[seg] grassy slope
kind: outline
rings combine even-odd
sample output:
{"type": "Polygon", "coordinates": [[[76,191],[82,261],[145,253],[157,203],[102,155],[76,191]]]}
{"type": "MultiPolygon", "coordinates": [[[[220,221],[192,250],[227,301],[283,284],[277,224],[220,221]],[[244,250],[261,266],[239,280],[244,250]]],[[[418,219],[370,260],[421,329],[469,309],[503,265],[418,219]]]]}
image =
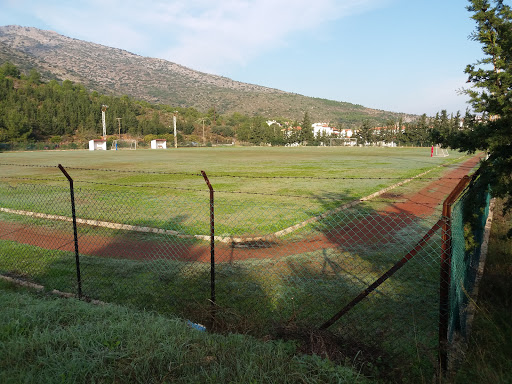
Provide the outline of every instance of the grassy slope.
{"type": "Polygon", "coordinates": [[[351,383],[367,381],[350,368],[337,366],[316,356],[297,356],[295,344],[280,342],[262,342],[246,336],[233,334],[225,336],[200,332],[186,326],[185,321],[166,318],[152,313],[132,311],[122,307],[112,305],[96,306],[71,299],[67,300],[34,295],[24,292],[14,292],[15,288],[4,282],[0,282],[0,363],[0,383],[106,382],[127,383],[143,382],[208,383],[351,383]]]}
{"type": "Polygon", "coordinates": [[[506,235],[512,221],[512,214],[502,217],[501,212],[503,207],[500,201],[495,210],[489,247],[484,274],[480,284],[477,313],[475,317],[468,350],[463,364],[455,378],[455,383],[512,383],[512,302],[511,298],[512,286],[512,239],[508,239],[506,235]]]}

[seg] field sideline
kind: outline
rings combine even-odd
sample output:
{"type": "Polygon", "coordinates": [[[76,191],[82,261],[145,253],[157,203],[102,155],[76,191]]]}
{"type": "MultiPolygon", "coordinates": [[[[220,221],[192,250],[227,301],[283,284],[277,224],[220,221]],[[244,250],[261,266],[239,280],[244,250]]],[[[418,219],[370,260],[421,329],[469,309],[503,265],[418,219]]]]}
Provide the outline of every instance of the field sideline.
{"type": "Polygon", "coordinates": [[[132,184],[147,183],[154,185],[168,185],[178,180],[186,185],[195,185],[190,178],[205,184],[198,174],[203,169],[211,179],[216,190],[227,190],[252,191],[261,189],[279,191],[284,194],[296,184],[297,191],[306,186],[313,191],[324,190],[327,185],[333,184],[333,180],[305,180],[295,179],[292,186],[290,180],[278,178],[357,178],[363,180],[350,180],[350,189],[376,189],[375,183],[368,183],[368,179],[382,178],[405,179],[442,164],[451,164],[458,156],[457,152],[448,157],[430,158],[430,148],[377,148],[311,147],[292,148],[274,147],[219,147],[217,148],[184,148],[163,150],[84,151],[5,152],[0,154],[0,167],[3,176],[30,177],[48,176],[61,173],[52,168],[13,167],[10,164],[56,167],[59,163],[68,168],[79,167],[93,169],[107,169],[120,172],[110,172],[98,179],[98,171],[70,170],[70,174],[77,180],[132,184]],[[135,172],[178,173],[187,175],[126,174],[126,171],[135,172]],[[274,181],[269,182],[264,179],[255,180],[250,177],[276,177],[274,181]],[[247,176],[247,178],[231,178],[222,176],[247,176]]]}

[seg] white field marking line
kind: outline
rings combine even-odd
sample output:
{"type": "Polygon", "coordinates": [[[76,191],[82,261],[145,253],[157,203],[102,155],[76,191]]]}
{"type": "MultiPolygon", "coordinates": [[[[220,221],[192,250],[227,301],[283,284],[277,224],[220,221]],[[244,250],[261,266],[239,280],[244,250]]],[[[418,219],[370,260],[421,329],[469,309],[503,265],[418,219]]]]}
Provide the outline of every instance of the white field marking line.
{"type": "MultiPolygon", "coordinates": [[[[41,285],[20,279],[7,276],[0,274],[0,279],[22,286],[23,286],[40,291],[44,291],[45,287],[41,285]]],[[[72,293],[64,292],[54,289],[49,293],[51,293],[64,298],[77,298],[78,300],[78,295],[72,293]]],[[[90,300],[89,302],[93,304],[100,305],[104,305],[107,303],[97,300],[90,300]]]]}
{"type": "MultiPolygon", "coordinates": [[[[182,238],[195,238],[205,240],[209,240],[210,236],[198,235],[183,235],[176,231],[150,227],[144,227],[103,221],[77,218],[76,219],[77,224],[82,224],[112,229],[116,229],[148,233],[165,234],[175,236],[182,238]]],[[[72,217],[34,212],[0,207],[0,212],[4,212],[14,214],[39,218],[70,222],[74,221],[72,217]]]]}
{"type": "Polygon", "coordinates": [[[287,228],[272,234],[277,237],[283,236],[303,227],[307,225],[318,221],[348,208],[350,208],[359,204],[362,202],[367,201],[379,196],[388,191],[403,185],[412,181],[415,179],[425,175],[437,168],[443,166],[441,165],[436,167],[405,180],[385,188],[372,194],[362,198],[345,204],[332,210],[323,213],[323,214],[313,217],[293,226],[287,228]]]}
{"type": "MultiPolygon", "coordinates": [[[[427,174],[435,169],[443,166],[443,163],[431,169],[392,185],[365,197],[348,203],[317,216],[312,217],[300,223],[268,235],[250,238],[244,237],[232,237],[214,236],[214,240],[223,243],[238,243],[260,241],[271,241],[293,232],[310,224],[316,222],[341,211],[377,197],[390,190],[396,188],[427,174]]],[[[150,233],[170,235],[185,239],[196,239],[208,241],[212,238],[206,235],[184,235],[176,231],[150,227],[145,227],[95,220],[76,218],[77,224],[82,224],[113,229],[150,233]]],[[[53,220],[72,222],[72,217],[34,212],[0,207],[0,212],[53,220]]]]}

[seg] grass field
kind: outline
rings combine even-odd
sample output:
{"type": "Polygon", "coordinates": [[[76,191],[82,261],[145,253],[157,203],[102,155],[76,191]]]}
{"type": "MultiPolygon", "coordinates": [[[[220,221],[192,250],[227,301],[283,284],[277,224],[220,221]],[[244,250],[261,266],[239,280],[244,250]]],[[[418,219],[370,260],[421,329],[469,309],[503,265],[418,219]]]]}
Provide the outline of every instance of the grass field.
{"type": "MultiPolygon", "coordinates": [[[[126,217],[132,217],[128,224],[157,226],[169,229],[180,228],[184,232],[208,233],[208,228],[196,223],[208,221],[208,212],[199,214],[198,206],[208,207],[209,201],[208,189],[199,171],[205,170],[215,191],[216,219],[219,233],[228,236],[261,231],[274,232],[350,201],[364,197],[396,183],[430,170],[429,174],[392,191],[394,196],[417,190],[446,171],[448,167],[438,167],[458,162],[457,152],[446,158],[430,158],[428,148],[342,148],[338,147],[270,148],[236,148],[199,148],[158,151],[151,150],[94,152],[74,151],[2,153],[0,159],[1,181],[6,181],[10,187],[23,183],[51,184],[66,187],[67,181],[56,166],[61,163],[74,179],[76,187],[88,192],[77,204],[82,204],[82,208],[77,208],[83,216],[94,210],[98,220],[126,222],[126,217]],[[260,229],[254,223],[263,218],[273,221],[270,228],[260,229]],[[118,206],[118,215],[111,212],[108,217],[102,217],[103,207],[118,206]],[[172,206],[177,214],[172,214],[167,207],[172,206]]],[[[46,189],[33,191],[35,195],[59,201],[67,199],[66,192],[46,189]]],[[[377,208],[391,199],[382,196],[365,204],[372,208],[377,208]]],[[[32,201],[33,210],[37,210],[38,200],[26,190],[26,201],[32,201]]],[[[68,209],[59,211],[54,209],[51,214],[65,215],[68,209]]],[[[9,193],[4,189],[1,193],[6,197],[9,193]]]]}
{"type": "Polygon", "coordinates": [[[0,161],[3,177],[49,177],[60,176],[60,171],[50,168],[12,167],[4,164],[12,164],[56,167],[59,163],[67,168],[80,167],[94,170],[68,170],[74,180],[136,185],[143,184],[149,187],[174,186],[178,183],[183,187],[205,189],[204,181],[200,175],[201,170],[206,171],[216,191],[270,192],[285,196],[291,193],[306,196],[316,196],[323,192],[346,193],[350,197],[357,197],[373,191],[392,180],[410,177],[439,165],[452,163],[459,155],[453,152],[451,157],[430,158],[428,148],[353,148],[327,147],[277,148],[255,147],[235,147],[231,148],[184,148],[162,151],[148,150],[126,151],[57,151],[4,153],[0,154],[0,161]],[[358,178],[350,181],[344,180],[301,179],[290,180],[287,177],[320,178],[358,178]],[[159,172],[168,174],[132,174],[124,172],[159,172]],[[98,172],[93,169],[107,169],[120,172],[98,172]]]}
{"type": "MultiPolygon", "coordinates": [[[[68,182],[55,166],[61,163],[75,180],[78,217],[142,226],[147,225],[187,234],[209,234],[209,193],[199,170],[207,172],[215,191],[216,235],[223,236],[272,233],[426,171],[431,171],[423,177],[396,189],[392,193],[304,227],[284,238],[285,244],[269,244],[270,251],[262,257],[251,256],[254,250],[217,247],[217,303],[225,331],[250,332],[261,335],[277,325],[318,327],[407,253],[432,225],[431,217],[412,222],[407,216],[396,226],[387,226],[377,219],[376,226],[365,231],[367,237],[347,241],[339,238],[338,228],[370,224],[382,205],[402,199],[401,195],[417,191],[443,174],[462,159],[455,153],[446,158],[430,158],[429,148],[200,148],[157,151],[150,150],[94,152],[85,151],[0,153],[0,207],[70,216],[68,182]],[[285,253],[288,244],[301,245],[285,253]],[[232,258],[238,253],[250,257],[232,258]]],[[[141,308],[149,308],[164,313],[178,313],[198,321],[209,319],[209,259],[182,259],[175,253],[184,248],[186,255],[197,255],[209,246],[204,241],[165,234],[144,234],[85,225],[79,228],[80,242],[100,243],[93,253],[81,250],[83,288],[87,296],[141,308]],[[131,260],[126,246],[140,250],[143,257],[131,260]]],[[[336,332],[345,336],[345,341],[357,340],[373,347],[359,347],[379,359],[391,356],[407,359],[410,375],[416,377],[433,370],[431,357],[436,345],[439,235],[403,269],[336,325],[336,332]]],[[[45,247],[4,240],[0,242],[0,271],[64,291],[74,292],[76,288],[74,256],[68,239],[62,237],[59,244],[45,247]]],[[[39,229],[40,241],[53,233],[68,234],[72,231],[69,223],[0,212],[0,222],[39,229]]]]}

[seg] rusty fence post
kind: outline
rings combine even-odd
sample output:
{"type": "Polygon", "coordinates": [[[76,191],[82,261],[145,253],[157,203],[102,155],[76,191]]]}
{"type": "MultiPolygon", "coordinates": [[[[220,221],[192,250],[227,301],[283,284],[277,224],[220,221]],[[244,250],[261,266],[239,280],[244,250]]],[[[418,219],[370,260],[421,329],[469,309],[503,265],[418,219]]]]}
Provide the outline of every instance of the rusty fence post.
{"type": "Polygon", "coordinates": [[[210,283],[211,295],[210,299],[213,311],[212,312],[212,320],[215,316],[215,305],[216,301],[215,284],[215,226],[214,203],[214,191],[212,186],[205,172],[206,171],[200,171],[209,189],[210,197],[210,283]]]}
{"type": "Polygon", "coordinates": [[[77,282],[78,296],[80,300],[82,297],[82,285],[80,267],[79,253],[78,242],[77,230],[76,215],[75,206],[74,191],[73,180],[61,164],[59,164],[58,167],[68,180],[70,187],[71,206],[72,212],[73,232],[74,238],[75,258],[76,270],[77,282]]]}
{"type": "Polygon", "coordinates": [[[439,319],[438,354],[439,364],[442,375],[447,371],[448,363],[448,333],[450,313],[450,292],[451,278],[452,246],[451,235],[452,237],[452,206],[469,182],[471,177],[465,175],[459,182],[443,203],[443,210],[442,214],[443,218],[441,251],[440,272],[440,288],[439,311],[439,319]]]}

